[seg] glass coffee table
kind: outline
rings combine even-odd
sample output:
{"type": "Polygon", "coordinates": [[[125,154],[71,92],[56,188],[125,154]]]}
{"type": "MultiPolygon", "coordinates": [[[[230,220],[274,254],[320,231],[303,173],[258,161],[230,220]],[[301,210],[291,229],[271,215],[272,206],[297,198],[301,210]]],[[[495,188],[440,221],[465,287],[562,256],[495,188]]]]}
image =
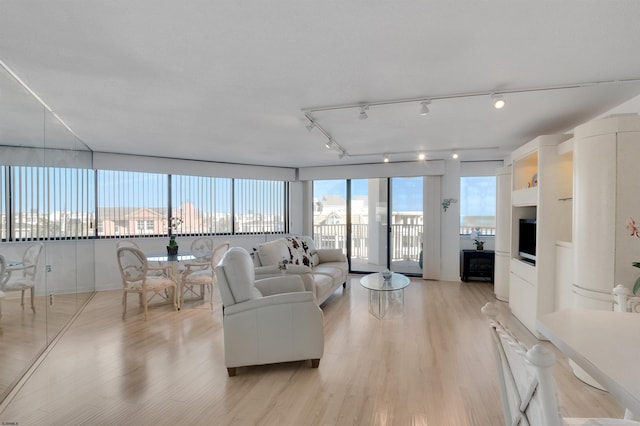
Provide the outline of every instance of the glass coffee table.
{"type": "Polygon", "coordinates": [[[404,309],[404,290],[410,283],[410,279],[399,273],[392,273],[388,280],[384,279],[382,273],[372,273],[361,278],[360,284],[369,290],[369,312],[378,319],[402,317],[404,309]]]}

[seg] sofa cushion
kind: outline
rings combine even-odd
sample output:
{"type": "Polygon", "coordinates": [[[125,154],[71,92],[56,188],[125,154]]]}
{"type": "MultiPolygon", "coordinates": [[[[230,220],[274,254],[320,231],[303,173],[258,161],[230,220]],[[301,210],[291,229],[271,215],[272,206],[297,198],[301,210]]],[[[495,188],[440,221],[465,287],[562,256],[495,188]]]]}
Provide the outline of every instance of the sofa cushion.
{"type": "Polygon", "coordinates": [[[287,246],[284,239],[279,239],[270,242],[266,242],[259,245],[258,248],[259,258],[262,265],[276,265],[280,263],[283,259],[290,260],[290,254],[287,246]]]}
{"type": "Polygon", "coordinates": [[[341,280],[345,276],[345,272],[341,266],[336,263],[335,265],[329,264],[321,264],[313,269],[314,274],[321,274],[330,276],[334,280],[341,280]]]}
{"type": "Polygon", "coordinates": [[[332,292],[334,285],[334,280],[330,276],[323,274],[313,274],[313,277],[315,289],[315,295],[316,299],[322,300],[326,299],[326,294],[332,292]]]}

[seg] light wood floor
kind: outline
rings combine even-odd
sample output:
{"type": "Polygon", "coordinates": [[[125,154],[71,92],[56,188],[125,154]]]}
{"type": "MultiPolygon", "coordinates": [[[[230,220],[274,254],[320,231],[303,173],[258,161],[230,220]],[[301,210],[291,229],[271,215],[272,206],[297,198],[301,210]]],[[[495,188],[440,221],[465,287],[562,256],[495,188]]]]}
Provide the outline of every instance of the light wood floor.
{"type": "MultiPolygon", "coordinates": [[[[491,284],[480,282],[461,283],[415,280],[406,290],[404,318],[380,321],[367,312],[368,294],[354,276],[345,290],[341,288],[323,305],[325,320],[325,352],[318,369],[311,369],[308,361],[240,368],[236,377],[228,378],[224,364],[222,318],[219,294],[214,290],[215,309],[211,312],[202,301],[187,302],[181,312],[173,312],[169,306],[150,308],[148,321],[143,321],[142,312],[131,297],[127,320],[121,321],[120,292],[100,292],[95,296],[0,416],[1,422],[17,422],[21,425],[192,425],[371,425],[490,426],[502,424],[500,399],[488,327],[479,309],[488,301],[494,301],[491,284]]],[[[583,384],[570,373],[565,356],[555,350],[559,359],[554,371],[558,384],[562,413],[569,416],[621,417],[624,410],[605,393],[583,384]]],[[[498,302],[509,326],[529,345],[535,340],[509,313],[506,304],[498,302]]]]}
{"type": "Polygon", "coordinates": [[[55,296],[55,301],[53,305],[47,305],[48,297],[38,296],[34,298],[35,313],[31,310],[29,293],[26,292],[24,309],[20,304],[21,291],[5,292],[5,297],[2,301],[2,315],[0,319],[0,400],[4,399],[9,392],[43,351],[47,344],[55,338],[90,295],[86,293],[72,294],[60,294],[55,296]]]}

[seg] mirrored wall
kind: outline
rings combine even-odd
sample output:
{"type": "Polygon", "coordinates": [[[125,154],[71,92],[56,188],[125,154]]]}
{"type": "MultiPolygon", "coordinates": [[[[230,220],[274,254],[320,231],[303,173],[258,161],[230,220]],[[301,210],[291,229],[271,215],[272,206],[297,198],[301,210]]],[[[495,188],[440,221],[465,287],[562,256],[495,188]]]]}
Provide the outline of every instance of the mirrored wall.
{"type": "Polygon", "coordinates": [[[3,286],[0,295],[0,402],[4,400],[31,366],[95,292],[94,252],[92,211],[92,152],[5,69],[0,68],[0,212],[0,254],[5,258],[8,268],[0,278],[3,286]],[[30,259],[36,259],[35,276],[31,277],[30,259]],[[33,284],[33,293],[28,286],[24,293],[19,289],[31,280],[33,284]]]}

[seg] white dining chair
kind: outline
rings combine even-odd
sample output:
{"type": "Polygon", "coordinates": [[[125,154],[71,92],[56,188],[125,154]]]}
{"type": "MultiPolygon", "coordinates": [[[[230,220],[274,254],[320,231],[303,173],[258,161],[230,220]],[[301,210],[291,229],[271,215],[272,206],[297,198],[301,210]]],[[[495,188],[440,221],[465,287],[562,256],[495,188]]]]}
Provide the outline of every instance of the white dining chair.
{"type": "Polygon", "coordinates": [[[640,426],[636,421],[624,419],[594,418],[563,418],[560,413],[556,387],[552,374],[552,368],[555,363],[555,355],[540,343],[528,348],[523,344],[497,319],[499,309],[492,303],[488,303],[480,310],[488,319],[490,328],[498,374],[505,425],[547,426],[628,425],[640,426]]]}
{"type": "Polygon", "coordinates": [[[169,266],[155,267],[149,267],[145,254],[140,249],[133,247],[122,247],[117,250],[117,258],[122,280],[122,287],[123,295],[122,299],[123,311],[122,318],[124,319],[126,314],[127,296],[130,293],[135,293],[139,295],[140,302],[143,307],[145,321],[147,318],[147,314],[149,301],[156,296],[158,296],[166,301],[173,303],[175,310],[178,310],[177,299],[177,284],[173,277],[169,266]],[[162,273],[161,275],[151,275],[149,271],[158,271],[162,273]]]}
{"type": "Polygon", "coordinates": [[[34,295],[35,290],[39,259],[43,248],[43,244],[39,242],[30,245],[24,252],[22,262],[18,265],[6,267],[4,276],[0,281],[0,291],[4,292],[21,291],[21,305],[24,310],[24,292],[30,290],[31,310],[36,313],[34,295]]]}
{"type": "Polygon", "coordinates": [[[209,291],[209,303],[212,310],[213,308],[213,287],[216,282],[215,268],[221,259],[225,252],[229,249],[230,243],[227,241],[218,245],[213,251],[208,262],[190,262],[185,264],[185,268],[181,275],[180,285],[181,289],[180,306],[184,304],[185,294],[191,293],[200,298],[204,298],[207,290],[209,291]],[[197,293],[196,287],[199,287],[200,293],[197,293]]]}

